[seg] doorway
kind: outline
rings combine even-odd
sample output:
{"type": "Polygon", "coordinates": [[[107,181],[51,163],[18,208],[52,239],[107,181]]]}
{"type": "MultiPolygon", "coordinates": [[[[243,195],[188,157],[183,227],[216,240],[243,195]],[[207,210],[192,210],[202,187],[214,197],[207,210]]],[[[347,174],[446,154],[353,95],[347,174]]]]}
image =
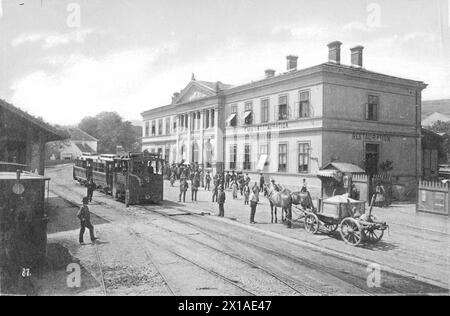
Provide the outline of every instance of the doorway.
{"type": "Polygon", "coordinates": [[[378,174],[379,156],[379,149],[380,145],[379,144],[367,143],[365,146],[365,153],[366,169],[366,173],[369,175],[374,175],[378,174]]]}

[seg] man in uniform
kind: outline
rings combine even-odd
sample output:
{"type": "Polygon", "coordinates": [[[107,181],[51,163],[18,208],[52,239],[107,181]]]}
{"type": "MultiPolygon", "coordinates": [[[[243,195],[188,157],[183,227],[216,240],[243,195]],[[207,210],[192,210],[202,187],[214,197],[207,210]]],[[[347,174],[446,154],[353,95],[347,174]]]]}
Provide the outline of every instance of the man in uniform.
{"type": "Polygon", "coordinates": [[[219,186],[218,202],[219,206],[219,217],[224,217],[224,206],[226,198],[225,191],[224,193],[223,186],[219,186]]]}
{"type": "Polygon", "coordinates": [[[92,243],[95,243],[96,238],[94,234],[94,228],[90,220],[90,213],[88,205],[89,201],[87,197],[84,197],[82,201],[83,205],[80,208],[79,212],[77,214],[78,219],[79,217],[80,223],[80,227],[81,225],[79,236],[79,243],[82,244],[84,243],[84,237],[85,229],[88,228],[90,233],[90,238],[92,243]]]}

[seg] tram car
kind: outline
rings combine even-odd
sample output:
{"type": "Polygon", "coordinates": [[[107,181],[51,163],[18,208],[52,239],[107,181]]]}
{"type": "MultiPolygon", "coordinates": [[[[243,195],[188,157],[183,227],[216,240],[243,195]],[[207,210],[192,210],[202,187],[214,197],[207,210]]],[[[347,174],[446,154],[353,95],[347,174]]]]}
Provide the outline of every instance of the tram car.
{"type": "Polygon", "coordinates": [[[158,154],[146,153],[130,153],[126,155],[113,155],[113,154],[94,156],[83,155],[75,160],[75,164],[73,170],[73,178],[81,184],[85,185],[92,179],[99,191],[112,196],[117,200],[124,202],[127,206],[151,203],[160,203],[163,199],[163,169],[164,161],[158,154]]]}
{"type": "MultiPolygon", "coordinates": [[[[31,275],[36,275],[44,268],[46,260],[47,228],[48,219],[45,208],[46,185],[50,179],[31,173],[19,170],[15,172],[0,172],[0,293],[7,293],[10,288],[16,286],[20,280],[31,275]]],[[[13,167],[9,163],[7,167],[13,167]]]]}

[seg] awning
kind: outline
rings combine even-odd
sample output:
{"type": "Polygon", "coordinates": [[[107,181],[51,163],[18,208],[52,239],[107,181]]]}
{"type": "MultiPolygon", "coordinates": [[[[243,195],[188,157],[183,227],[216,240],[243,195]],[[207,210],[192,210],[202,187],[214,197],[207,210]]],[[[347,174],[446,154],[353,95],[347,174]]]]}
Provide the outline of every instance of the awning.
{"type": "Polygon", "coordinates": [[[231,114],[227,119],[226,122],[227,126],[228,125],[230,124],[232,120],[236,118],[236,113],[231,114]]]}
{"type": "Polygon", "coordinates": [[[263,170],[268,160],[268,155],[261,155],[261,156],[258,162],[257,167],[256,169],[259,170],[263,170]]]}
{"type": "Polygon", "coordinates": [[[339,172],[336,170],[319,170],[317,173],[317,175],[318,177],[331,178],[338,180],[340,178],[339,176],[339,172]]]}
{"type": "Polygon", "coordinates": [[[245,112],[244,113],[244,120],[245,120],[250,116],[252,115],[252,111],[247,111],[245,112]]]}

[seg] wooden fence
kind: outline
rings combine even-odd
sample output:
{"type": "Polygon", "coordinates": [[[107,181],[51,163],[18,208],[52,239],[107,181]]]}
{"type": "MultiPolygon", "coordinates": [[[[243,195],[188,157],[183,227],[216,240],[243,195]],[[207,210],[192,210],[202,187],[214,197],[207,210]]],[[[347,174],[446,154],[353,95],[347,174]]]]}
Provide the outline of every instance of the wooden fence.
{"type": "Polygon", "coordinates": [[[450,216],[450,186],[448,183],[444,184],[439,181],[420,181],[418,189],[417,212],[421,212],[437,214],[443,215],[450,216]]]}

